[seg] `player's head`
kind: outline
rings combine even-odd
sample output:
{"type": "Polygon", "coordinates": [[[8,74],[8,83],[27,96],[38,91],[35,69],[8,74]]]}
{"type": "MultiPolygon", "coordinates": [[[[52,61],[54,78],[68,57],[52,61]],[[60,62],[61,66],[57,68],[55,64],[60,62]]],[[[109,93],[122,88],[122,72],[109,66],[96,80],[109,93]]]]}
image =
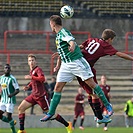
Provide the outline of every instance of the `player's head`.
{"type": "Polygon", "coordinates": [[[36,67],[36,56],[33,54],[29,54],[28,57],[28,64],[30,67],[32,69],[36,67]]]}
{"type": "Polygon", "coordinates": [[[50,18],[50,26],[53,32],[56,32],[56,28],[60,26],[62,26],[62,21],[60,16],[56,15],[52,15],[50,18]]]}
{"type": "Polygon", "coordinates": [[[111,41],[108,43],[112,43],[112,41],[116,35],[114,31],[111,29],[105,29],[102,34],[102,36],[101,36],[103,40],[107,41],[111,41]]]}
{"type": "Polygon", "coordinates": [[[106,84],[106,79],[107,81],[106,75],[102,75],[101,78],[101,84],[104,84],[102,85],[106,84]]]}
{"type": "Polygon", "coordinates": [[[56,82],[56,78],[54,77],[52,77],[51,80],[52,82],[56,82]]]}
{"type": "Polygon", "coordinates": [[[4,67],[4,72],[6,76],[10,75],[11,69],[11,68],[9,64],[5,64],[4,67]]]}
{"type": "Polygon", "coordinates": [[[78,93],[81,94],[82,94],[82,90],[83,90],[80,86],[78,89],[78,93]]]}

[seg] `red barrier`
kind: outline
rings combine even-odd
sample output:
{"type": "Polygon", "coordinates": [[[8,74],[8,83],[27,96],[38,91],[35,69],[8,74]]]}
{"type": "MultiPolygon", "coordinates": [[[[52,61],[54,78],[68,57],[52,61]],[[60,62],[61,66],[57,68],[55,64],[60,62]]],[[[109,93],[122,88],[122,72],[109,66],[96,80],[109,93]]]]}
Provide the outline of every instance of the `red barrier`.
{"type": "MultiPolygon", "coordinates": [[[[50,38],[52,34],[54,34],[53,32],[45,31],[19,31],[16,30],[12,31],[5,31],[4,34],[4,41],[3,48],[1,48],[0,52],[1,54],[5,54],[7,58],[6,57],[7,63],[11,64],[10,63],[10,54],[27,54],[31,53],[36,54],[53,54],[53,52],[54,51],[50,50],[50,38]],[[21,35],[22,33],[22,35],[25,34],[32,34],[45,35],[46,42],[45,45],[45,47],[46,45],[45,50],[33,50],[23,49],[25,50],[19,49],[15,50],[7,49],[8,44],[7,41],[9,34],[21,35]]],[[[90,32],[78,31],[72,31],[72,33],[76,35],[80,35],[81,38],[85,38],[84,37],[87,39],[88,37],[89,39],[91,35],[90,32]]],[[[54,61],[55,60],[51,58],[50,74],[52,75],[53,73],[54,61]]],[[[10,42],[9,43],[10,45],[10,42]]]]}
{"type": "MultiPolygon", "coordinates": [[[[129,36],[131,36],[132,35],[133,36],[133,32],[128,32],[125,34],[125,53],[127,53],[127,54],[133,54],[133,51],[129,51],[129,42],[128,41],[129,40],[129,36]]],[[[133,37],[132,38],[133,38],[133,37]]]]}

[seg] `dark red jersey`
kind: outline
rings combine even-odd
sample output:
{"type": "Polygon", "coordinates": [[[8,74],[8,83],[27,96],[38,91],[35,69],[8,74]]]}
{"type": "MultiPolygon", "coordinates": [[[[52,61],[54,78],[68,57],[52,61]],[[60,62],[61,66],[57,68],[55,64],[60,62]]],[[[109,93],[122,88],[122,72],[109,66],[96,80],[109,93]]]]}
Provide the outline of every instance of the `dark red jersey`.
{"type": "Polygon", "coordinates": [[[108,100],[109,102],[110,100],[110,99],[108,95],[108,94],[110,91],[110,86],[108,85],[100,85],[100,86],[103,91],[105,95],[108,100]]]}
{"type": "Polygon", "coordinates": [[[75,111],[84,110],[84,103],[76,103],[76,101],[83,101],[85,97],[85,95],[83,94],[77,94],[76,98],[75,99],[75,111]]]}
{"type": "Polygon", "coordinates": [[[82,51],[83,54],[85,59],[89,62],[90,66],[93,67],[96,62],[100,57],[104,56],[109,55],[111,56],[116,54],[116,52],[118,52],[112,45],[101,39],[95,38],[91,38],[89,39],[82,43],[82,44],[84,47],[84,49],[82,51]]]}
{"type": "MultiPolygon", "coordinates": [[[[116,52],[118,52],[112,45],[101,39],[97,38],[91,38],[89,39],[82,43],[82,44],[84,48],[83,47],[82,52],[84,56],[84,57],[90,65],[92,69],[92,71],[94,75],[94,77],[93,78],[96,83],[97,83],[96,75],[96,71],[93,67],[96,62],[99,58],[104,56],[109,55],[111,56],[116,54],[116,52]]],[[[77,78],[79,83],[82,87],[88,94],[92,94],[93,92],[93,90],[83,81],[78,77],[77,78]]]]}
{"type": "Polygon", "coordinates": [[[32,76],[32,79],[30,83],[29,84],[29,85],[32,89],[32,95],[36,97],[41,97],[45,95],[46,93],[46,91],[44,87],[44,83],[45,79],[44,74],[41,68],[37,66],[32,70],[30,72],[30,76],[32,76]]]}

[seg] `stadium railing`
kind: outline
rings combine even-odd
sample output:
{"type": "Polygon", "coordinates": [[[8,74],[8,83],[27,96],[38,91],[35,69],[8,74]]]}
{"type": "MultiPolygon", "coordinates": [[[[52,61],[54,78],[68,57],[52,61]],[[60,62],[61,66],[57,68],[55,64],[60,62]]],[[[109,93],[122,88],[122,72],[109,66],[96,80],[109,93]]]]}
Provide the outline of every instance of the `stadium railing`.
{"type": "Polygon", "coordinates": [[[129,49],[129,41],[128,43],[129,39],[132,39],[133,41],[133,32],[127,32],[125,35],[125,53],[133,54],[133,51],[129,49]]]}
{"type": "MultiPolygon", "coordinates": [[[[0,54],[5,57],[0,57],[3,58],[1,59],[6,58],[3,62],[4,63],[11,63],[12,60],[10,60],[14,58],[10,56],[16,54],[19,55],[29,54],[31,53],[35,54],[50,55],[57,51],[56,50],[54,43],[55,43],[55,35],[53,32],[45,31],[20,31],[14,30],[16,31],[5,31],[4,34],[4,38],[3,47],[1,47],[0,54]],[[36,40],[37,38],[37,42],[36,40]]],[[[90,32],[80,31],[72,31],[72,32],[76,38],[79,44],[84,40],[88,38],[90,38],[91,35],[90,32]]],[[[51,69],[52,65],[45,71],[49,72],[47,71],[51,72],[48,74],[52,74],[51,69]]],[[[49,58],[49,63],[50,61],[50,59],[48,55],[47,58],[49,58]]],[[[21,63],[21,68],[23,64],[21,63]]],[[[23,61],[24,60],[20,61],[23,62],[23,61]]],[[[16,60],[16,57],[15,58],[16,60]]],[[[2,60],[1,61],[2,63],[2,60]]]]}

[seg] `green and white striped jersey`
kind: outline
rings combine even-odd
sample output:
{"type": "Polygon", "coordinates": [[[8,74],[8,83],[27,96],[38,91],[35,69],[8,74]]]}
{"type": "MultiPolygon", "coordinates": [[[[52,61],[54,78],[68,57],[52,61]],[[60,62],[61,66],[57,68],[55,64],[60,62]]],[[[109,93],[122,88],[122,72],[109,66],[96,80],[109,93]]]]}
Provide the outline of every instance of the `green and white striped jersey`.
{"type": "Polygon", "coordinates": [[[14,96],[11,98],[8,97],[8,94],[10,94],[14,92],[16,90],[14,89],[19,89],[19,86],[16,79],[13,75],[9,75],[9,76],[2,75],[1,77],[0,75],[0,83],[2,91],[1,96],[1,102],[7,104],[7,103],[11,103],[15,104],[16,102],[16,96],[14,96]]]}
{"type": "Polygon", "coordinates": [[[75,39],[70,32],[71,31],[69,31],[64,28],[62,28],[56,35],[56,42],[57,50],[60,56],[62,61],[66,63],[71,62],[80,58],[83,56],[79,47],[76,43],[75,41],[75,45],[76,44],[74,52],[70,52],[69,49],[69,45],[70,47],[69,43],[70,41],[74,41],[75,39]]]}

